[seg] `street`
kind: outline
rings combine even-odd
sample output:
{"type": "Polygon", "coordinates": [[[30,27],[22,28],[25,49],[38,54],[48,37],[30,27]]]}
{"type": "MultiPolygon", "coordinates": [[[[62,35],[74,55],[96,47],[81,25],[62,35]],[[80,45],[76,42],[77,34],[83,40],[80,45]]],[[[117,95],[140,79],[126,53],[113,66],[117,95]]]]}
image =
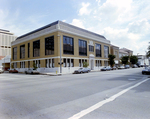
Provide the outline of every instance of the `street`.
{"type": "Polygon", "coordinates": [[[82,74],[70,74],[59,76],[38,75],[22,74],[12,74],[6,73],[0,74],[0,119],[80,119],[117,119],[148,119],[150,116],[150,81],[148,77],[149,75],[141,75],[142,68],[130,68],[132,69],[127,69],[111,71],[97,72],[93,72],[82,74]]]}

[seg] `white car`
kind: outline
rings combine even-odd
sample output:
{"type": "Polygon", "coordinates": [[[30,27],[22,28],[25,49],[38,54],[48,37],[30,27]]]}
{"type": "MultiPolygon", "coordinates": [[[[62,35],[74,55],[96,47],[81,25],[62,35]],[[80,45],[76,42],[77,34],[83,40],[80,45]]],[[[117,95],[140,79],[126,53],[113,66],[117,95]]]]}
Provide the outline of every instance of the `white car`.
{"type": "Polygon", "coordinates": [[[30,68],[24,72],[27,74],[39,74],[39,73],[36,69],[32,69],[30,68]]]}
{"type": "Polygon", "coordinates": [[[5,72],[1,69],[0,68],[0,73],[4,73],[5,72]]]}

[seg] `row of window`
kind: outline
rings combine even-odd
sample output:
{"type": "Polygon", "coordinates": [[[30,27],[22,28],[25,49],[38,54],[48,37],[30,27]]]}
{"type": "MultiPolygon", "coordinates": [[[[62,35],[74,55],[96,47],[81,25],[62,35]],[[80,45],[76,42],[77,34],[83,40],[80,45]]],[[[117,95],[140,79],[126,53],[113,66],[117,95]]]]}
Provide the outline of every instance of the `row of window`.
{"type": "MultiPolygon", "coordinates": [[[[68,59],[64,58],[63,61],[63,66],[66,67],[74,67],[74,59],[68,59]]],[[[45,66],[47,68],[54,68],[55,67],[54,64],[54,59],[45,59],[45,63],[46,61],[45,66]]],[[[79,67],[83,67],[83,62],[87,62],[87,60],[85,59],[79,59],[79,67]]],[[[39,68],[40,68],[40,60],[35,60],[34,59],[33,64],[35,63],[36,67],[39,68]]],[[[95,60],[95,64],[96,62],[95,66],[98,67],[102,66],[101,61],[102,60],[95,60]]],[[[25,68],[25,62],[20,62],[20,68],[25,68]]],[[[107,66],[108,66],[108,61],[104,61],[104,65],[107,66]]],[[[16,67],[17,69],[17,63],[16,62],[13,64],[15,69],[16,67]]],[[[30,68],[30,61],[28,61],[28,68],[30,68]]]]}
{"type": "MultiPolygon", "coordinates": [[[[73,55],[74,53],[74,39],[70,37],[66,36],[63,36],[63,53],[65,54],[69,54],[73,55]]],[[[49,37],[45,38],[45,55],[53,55],[54,53],[54,36],[49,37]]],[[[79,45],[79,55],[83,56],[87,56],[87,41],[79,39],[78,43],[79,45]]],[[[40,40],[38,40],[33,42],[33,57],[37,57],[40,56],[40,40]]],[[[101,57],[101,44],[95,44],[95,47],[96,57],[101,57]]],[[[25,57],[25,45],[21,45],[20,48],[20,59],[26,58],[25,57]]],[[[109,47],[108,46],[104,46],[104,57],[107,58],[108,58],[109,51],[109,47]]],[[[16,60],[17,58],[17,47],[14,47],[13,50],[13,59],[16,60]]],[[[94,46],[90,45],[89,46],[89,50],[90,52],[94,52],[94,46]]],[[[28,43],[28,59],[30,56],[30,43],[28,43]]]]}

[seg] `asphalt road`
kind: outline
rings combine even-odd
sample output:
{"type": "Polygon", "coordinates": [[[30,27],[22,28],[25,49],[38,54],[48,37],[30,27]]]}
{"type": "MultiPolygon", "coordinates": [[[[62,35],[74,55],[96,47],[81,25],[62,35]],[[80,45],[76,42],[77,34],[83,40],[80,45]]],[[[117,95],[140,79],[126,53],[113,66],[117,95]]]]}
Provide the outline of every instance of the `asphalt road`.
{"type": "Polygon", "coordinates": [[[59,76],[36,75],[16,74],[12,74],[6,73],[0,74],[0,119],[80,119],[117,119],[150,119],[150,81],[147,75],[142,75],[141,72],[142,68],[138,68],[136,69],[130,69],[102,72],[94,72],[83,74],[71,74],[59,76]]]}

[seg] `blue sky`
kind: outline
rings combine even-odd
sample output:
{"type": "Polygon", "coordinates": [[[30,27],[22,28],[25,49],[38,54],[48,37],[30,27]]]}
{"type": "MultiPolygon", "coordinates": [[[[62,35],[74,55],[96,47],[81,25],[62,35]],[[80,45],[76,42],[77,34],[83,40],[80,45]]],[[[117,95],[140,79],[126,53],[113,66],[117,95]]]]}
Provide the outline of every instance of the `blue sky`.
{"type": "Polygon", "coordinates": [[[31,31],[55,21],[60,20],[73,25],[86,29],[104,36],[111,41],[111,44],[118,46],[122,49],[124,47],[133,50],[135,56],[138,52],[140,55],[144,54],[147,49],[150,36],[150,0],[0,0],[0,29],[4,29],[9,30],[17,36],[19,36],[31,31]]]}

